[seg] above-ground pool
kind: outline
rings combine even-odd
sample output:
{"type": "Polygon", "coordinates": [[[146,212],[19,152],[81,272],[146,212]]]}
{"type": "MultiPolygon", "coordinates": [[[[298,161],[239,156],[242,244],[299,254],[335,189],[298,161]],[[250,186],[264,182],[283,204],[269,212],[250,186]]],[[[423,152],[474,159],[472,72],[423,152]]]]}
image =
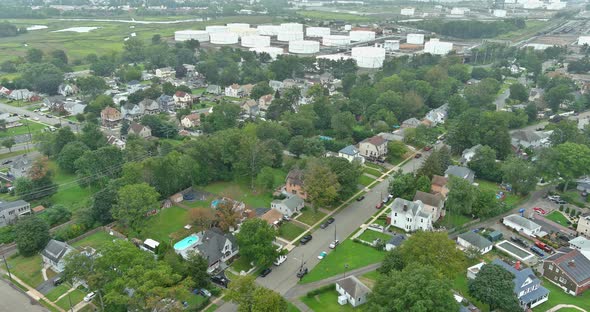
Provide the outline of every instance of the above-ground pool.
{"type": "Polygon", "coordinates": [[[182,251],[192,246],[196,243],[198,242],[199,238],[195,235],[191,235],[187,237],[186,237],[174,245],[174,249],[178,251],[182,251]]]}

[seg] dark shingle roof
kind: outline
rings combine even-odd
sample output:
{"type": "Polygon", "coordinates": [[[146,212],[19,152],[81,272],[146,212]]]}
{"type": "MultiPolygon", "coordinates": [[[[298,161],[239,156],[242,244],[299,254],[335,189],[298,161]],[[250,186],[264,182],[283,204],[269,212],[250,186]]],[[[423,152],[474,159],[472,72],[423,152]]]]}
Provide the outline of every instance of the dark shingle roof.
{"type": "Polygon", "coordinates": [[[303,184],[303,178],[304,174],[303,170],[297,169],[292,169],[288,174],[286,179],[290,184],[302,186],[303,184]]]}
{"type": "Polygon", "coordinates": [[[406,236],[403,234],[396,234],[392,236],[392,237],[387,243],[395,246],[399,246],[406,240],[406,236]]]}
{"type": "MultiPolygon", "coordinates": [[[[515,285],[514,291],[517,297],[520,292],[529,288],[536,284],[540,284],[540,280],[535,276],[533,271],[529,268],[519,270],[502,261],[498,259],[493,259],[492,264],[498,265],[502,267],[514,275],[515,277],[513,281],[515,285]],[[524,283],[530,278],[531,283],[527,284],[524,283]]],[[[518,299],[524,302],[529,302],[535,299],[542,298],[549,291],[540,285],[536,290],[529,292],[527,296],[523,296],[518,299]]]]}
{"type": "Polygon", "coordinates": [[[420,200],[420,201],[426,205],[437,207],[441,204],[442,200],[442,195],[440,194],[433,194],[427,193],[420,191],[416,191],[416,193],[414,197],[414,201],[420,200]]]}
{"type": "Polygon", "coordinates": [[[60,259],[64,256],[67,251],[69,247],[66,243],[51,239],[49,242],[42,252],[42,255],[48,258],[52,261],[56,263],[60,261],[60,259]]]}
{"type": "Polygon", "coordinates": [[[218,228],[211,228],[205,232],[202,236],[202,243],[196,246],[204,257],[208,259],[209,266],[223,258],[223,254],[222,252],[227,238],[232,244],[232,251],[237,250],[237,245],[234,236],[230,234],[224,234],[222,230],[218,228]]]}
{"type": "Polygon", "coordinates": [[[11,202],[6,202],[0,203],[0,211],[2,211],[8,209],[19,207],[23,207],[29,205],[29,203],[23,200],[19,200],[11,202]]]}
{"type": "Polygon", "coordinates": [[[491,242],[482,236],[471,231],[469,231],[459,235],[459,239],[460,238],[466,241],[472,245],[480,249],[484,249],[489,247],[493,245],[492,242],[491,242]]]}

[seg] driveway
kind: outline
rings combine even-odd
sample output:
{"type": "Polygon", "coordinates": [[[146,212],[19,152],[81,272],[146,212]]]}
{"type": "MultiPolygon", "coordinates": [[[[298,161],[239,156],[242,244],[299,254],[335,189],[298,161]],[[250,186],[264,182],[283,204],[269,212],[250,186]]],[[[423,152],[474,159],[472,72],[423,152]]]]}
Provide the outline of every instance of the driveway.
{"type": "Polygon", "coordinates": [[[59,274],[47,280],[40,284],[36,289],[37,290],[44,295],[47,295],[50,291],[54,289],[55,287],[53,283],[61,274],[59,274]]]}

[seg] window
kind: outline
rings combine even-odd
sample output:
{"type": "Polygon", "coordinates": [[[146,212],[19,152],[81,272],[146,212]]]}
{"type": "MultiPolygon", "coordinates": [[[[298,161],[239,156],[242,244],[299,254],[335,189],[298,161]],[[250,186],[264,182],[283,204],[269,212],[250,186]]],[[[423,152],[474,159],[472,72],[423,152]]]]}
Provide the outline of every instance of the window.
{"type": "Polygon", "coordinates": [[[559,273],[560,272],[559,268],[556,268],[556,273],[559,273]]]}
{"type": "Polygon", "coordinates": [[[397,213],[394,213],[394,216],[397,217],[397,213]]]}
{"type": "Polygon", "coordinates": [[[559,277],[559,282],[563,284],[567,283],[567,280],[564,278],[563,277],[559,277]]]}
{"type": "Polygon", "coordinates": [[[550,271],[553,271],[553,266],[554,265],[550,264],[549,263],[548,268],[550,271]]]}

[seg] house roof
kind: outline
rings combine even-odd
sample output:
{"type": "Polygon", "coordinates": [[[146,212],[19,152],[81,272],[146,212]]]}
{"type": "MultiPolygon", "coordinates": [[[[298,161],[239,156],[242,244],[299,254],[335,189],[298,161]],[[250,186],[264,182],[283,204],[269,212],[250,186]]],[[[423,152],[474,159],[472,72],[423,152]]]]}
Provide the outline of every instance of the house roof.
{"type": "Polygon", "coordinates": [[[397,212],[404,213],[404,215],[408,211],[409,211],[415,216],[421,208],[422,202],[414,202],[410,201],[400,198],[395,198],[392,204],[392,211],[397,212]]]}
{"type": "Polygon", "coordinates": [[[287,182],[298,186],[302,186],[303,185],[304,177],[304,171],[300,169],[291,169],[288,174],[286,178],[287,182]]]}
{"type": "Polygon", "coordinates": [[[176,91],[175,95],[177,96],[175,97],[184,97],[188,94],[186,92],[182,91],[176,91]]]}
{"type": "Polygon", "coordinates": [[[349,276],[349,277],[339,280],[335,283],[338,285],[349,295],[354,298],[359,298],[371,292],[371,290],[364,284],[354,276],[349,276]]]}
{"type": "Polygon", "coordinates": [[[283,217],[282,213],[277,210],[273,209],[271,209],[265,213],[260,217],[261,219],[266,221],[269,225],[274,225],[276,221],[281,220],[283,217]]]}
{"type": "Polygon", "coordinates": [[[470,169],[466,167],[460,166],[450,165],[445,172],[446,175],[450,175],[458,177],[462,179],[472,180],[474,176],[474,172],[470,169]]]}
{"type": "Polygon", "coordinates": [[[200,115],[195,113],[191,114],[190,114],[183,117],[184,120],[185,118],[191,121],[191,122],[200,121],[200,115]]]}
{"type": "Polygon", "coordinates": [[[351,156],[357,156],[359,153],[358,149],[353,145],[350,145],[343,148],[339,151],[339,153],[351,156]]]}
{"type": "Polygon", "coordinates": [[[541,227],[541,226],[528,219],[525,218],[517,214],[512,214],[510,215],[505,217],[504,219],[516,224],[526,229],[531,230],[531,231],[541,227]]]}
{"type": "Polygon", "coordinates": [[[493,245],[493,243],[487,239],[480,235],[471,231],[469,231],[459,235],[458,237],[466,241],[470,244],[478,248],[479,249],[485,249],[493,245]]]}
{"type": "Polygon", "coordinates": [[[269,94],[261,96],[259,100],[261,100],[267,102],[272,101],[274,97],[272,94],[269,94]]]}
{"type": "Polygon", "coordinates": [[[209,265],[213,264],[223,258],[223,254],[222,252],[227,239],[232,243],[232,251],[237,250],[237,244],[235,238],[232,234],[224,234],[222,230],[218,228],[211,228],[203,233],[201,237],[201,244],[197,245],[200,253],[207,259],[208,259],[209,265]]]}
{"type": "Polygon", "coordinates": [[[581,250],[590,251],[590,240],[582,236],[579,236],[569,241],[570,246],[576,246],[574,247],[581,250]]]}
{"type": "Polygon", "coordinates": [[[132,122],[130,126],[129,131],[130,132],[134,134],[138,134],[142,132],[145,129],[149,129],[149,128],[145,126],[138,123],[132,122]]]}
{"type": "Polygon", "coordinates": [[[41,212],[45,210],[45,207],[41,205],[39,205],[31,209],[33,212],[37,213],[41,212]]]}
{"type": "Polygon", "coordinates": [[[58,263],[66,253],[69,248],[70,248],[68,244],[64,242],[56,241],[58,240],[51,239],[47,245],[41,253],[42,253],[42,255],[48,258],[52,261],[56,263],[58,263]]]}
{"type": "Polygon", "coordinates": [[[394,234],[391,238],[387,243],[389,245],[399,246],[405,241],[407,237],[403,234],[394,234]]]}
{"type": "Polygon", "coordinates": [[[159,104],[155,100],[149,99],[143,99],[139,104],[144,106],[145,109],[150,110],[155,110],[159,109],[159,104]]]}
{"type": "Polygon", "coordinates": [[[296,195],[293,195],[281,200],[273,200],[273,203],[277,204],[281,204],[287,207],[292,210],[296,210],[298,206],[302,205],[304,202],[304,200],[300,198],[300,197],[296,195]]]}
{"type": "Polygon", "coordinates": [[[229,86],[231,89],[238,90],[240,87],[240,85],[235,83],[229,86]]]}
{"type": "Polygon", "coordinates": [[[436,175],[434,175],[432,179],[431,185],[441,186],[440,187],[444,186],[448,183],[448,179],[442,176],[436,175]]]}
{"type": "Polygon", "coordinates": [[[414,126],[418,126],[420,124],[420,120],[419,120],[416,118],[410,118],[408,119],[403,121],[402,124],[407,125],[414,126]]]}
{"type": "Polygon", "coordinates": [[[533,142],[542,140],[546,136],[543,136],[539,133],[535,131],[531,130],[517,130],[511,134],[511,138],[517,140],[527,142],[533,142]]]}
{"type": "Polygon", "coordinates": [[[420,200],[420,201],[426,205],[435,207],[439,207],[443,200],[442,195],[437,193],[437,194],[426,193],[421,191],[416,191],[416,193],[414,197],[414,201],[420,200]]]}
{"type": "MultiPolygon", "coordinates": [[[[514,292],[518,295],[521,291],[525,290],[530,287],[532,283],[537,284],[541,284],[539,280],[535,275],[531,268],[527,268],[519,270],[499,259],[494,259],[491,263],[500,266],[515,276],[513,281],[515,285],[514,288],[514,292]],[[525,283],[529,279],[531,283],[525,283]]],[[[528,303],[534,299],[538,299],[548,293],[548,290],[541,286],[537,289],[529,293],[527,297],[523,296],[518,299],[522,301],[528,303]]]]}
{"type": "Polygon", "coordinates": [[[556,253],[545,260],[546,261],[551,261],[567,274],[571,279],[579,285],[585,284],[590,282],[590,261],[580,250],[567,248],[560,248],[556,253]]]}
{"type": "Polygon", "coordinates": [[[10,209],[14,208],[21,207],[29,205],[29,203],[23,200],[16,200],[16,201],[0,203],[0,211],[7,210],[5,209],[10,209]]]}
{"type": "Polygon", "coordinates": [[[374,136],[372,137],[364,140],[361,142],[368,143],[369,143],[373,145],[378,146],[385,144],[387,141],[383,138],[380,136],[374,136]]]}
{"type": "Polygon", "coordinates": [[[255,208],[254,211],[256,216],[259,217],[260,217],[270,210],[272,209],[268,208],[255,208]]]}
{"type": "Polygon", "coordinates": [[[109,106],[109,107],[104,108],[101,112],[101,115],[103,115],[108,119],[119,118],[121,117],[121,113],[115,108],[109,106]]]}

